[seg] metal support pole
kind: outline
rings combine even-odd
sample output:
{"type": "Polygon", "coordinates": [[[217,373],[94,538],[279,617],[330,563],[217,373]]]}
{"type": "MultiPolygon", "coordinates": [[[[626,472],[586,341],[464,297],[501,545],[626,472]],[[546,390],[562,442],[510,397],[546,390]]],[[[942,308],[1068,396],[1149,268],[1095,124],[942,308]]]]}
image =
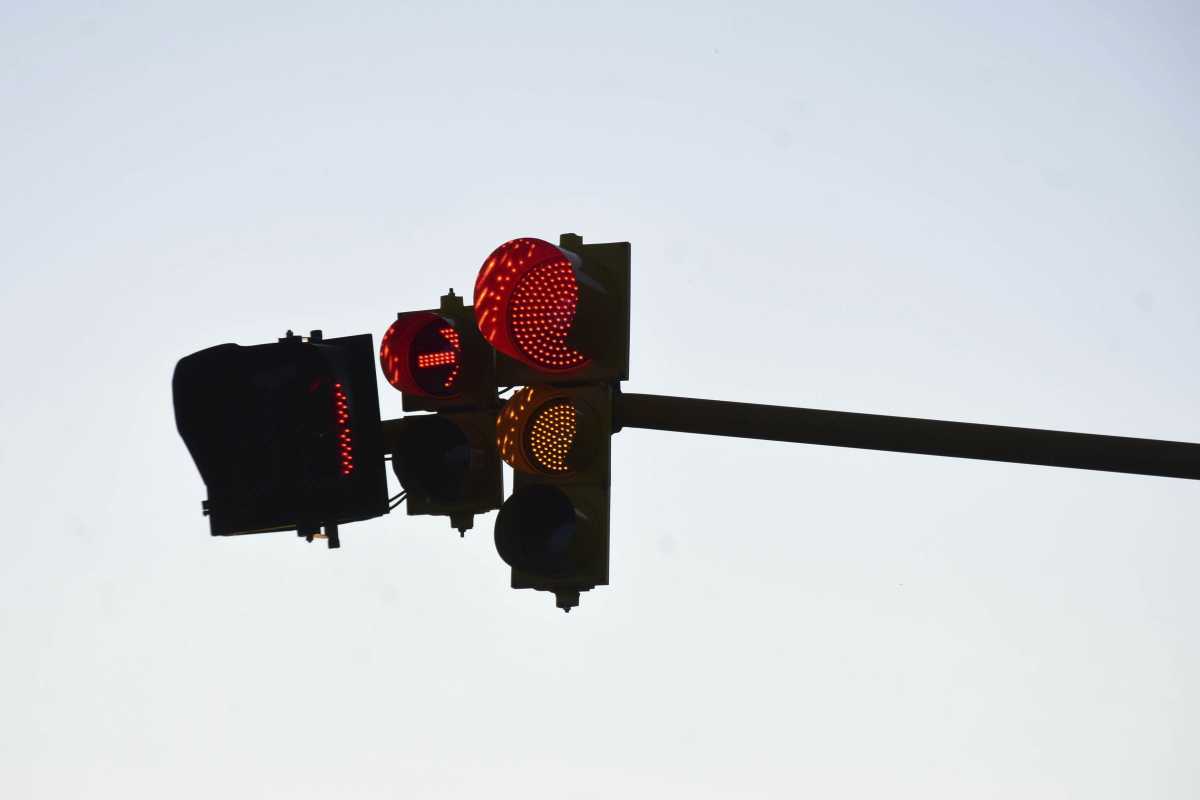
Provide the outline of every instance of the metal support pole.
{"type": "Polygon", "coordinates": [[[1200,479],[1200,444],[856,413],[640,394],[617,394],[614,403],[614,429],[639,428],[923,454],[1192,479],[1200,479]]]}

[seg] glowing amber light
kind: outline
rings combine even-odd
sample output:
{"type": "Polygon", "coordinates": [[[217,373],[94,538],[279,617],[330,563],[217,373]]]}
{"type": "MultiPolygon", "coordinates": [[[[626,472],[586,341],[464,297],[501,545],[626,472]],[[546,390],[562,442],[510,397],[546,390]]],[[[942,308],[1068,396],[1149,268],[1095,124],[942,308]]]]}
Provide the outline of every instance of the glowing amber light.
{"type": "Polygon", "coordinates": [[[538,466],[551,473],[565,473],[571,471],[567,460],[576,435],[576,408],[566,399],[542,407],[533,417],[527,427],[527,447],[531,460],[538,466]]]}
{"type": "Polygon", "coordinates": [[[333,390],[335,421],[337,432],[337,443],[340,461],[340,474],[347,477],[354,472],[353,453],[353,439],[350,425],[349,402],[348,397],[341,383],[334,383],[333,390]]]}
{"type": "Polygon", "coordinates": [[[591,419],[586,409],[581,412],[572,397],[559,390],[547,387],[527,387],[515,393],[507,402],[497,418],[497,445],[500,456],[515,469],[527,473],[563,476],[576,473],[582,466],[577,444],[582,432],[589,430],[587,423],[591,419]]]}
{"type": "Polygon", "coordinates": [[[474,306],[477,324],[485,339],[501,352],[543,370],[562,371],[578,368],[588,363],[587,357],[566,343],[579,302],[579,291],[571,262],[564,251],[545,241],[533,238],[521,238],[504,243],[492,253],[481,268],[475,285],[474,306]]]}

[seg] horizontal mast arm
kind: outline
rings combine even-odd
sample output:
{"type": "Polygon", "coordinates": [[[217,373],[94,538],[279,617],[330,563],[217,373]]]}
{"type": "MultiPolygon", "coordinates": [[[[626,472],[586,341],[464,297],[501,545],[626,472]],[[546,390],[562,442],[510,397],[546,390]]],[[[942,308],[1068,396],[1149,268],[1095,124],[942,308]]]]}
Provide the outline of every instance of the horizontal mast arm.
{"type": "Polygon", "coordinates": [[[615,429],[638,428],[944,456],[1200,480],[1200,444],[901,417],[630,393],[616,395],[614,413],[615,429]]]}

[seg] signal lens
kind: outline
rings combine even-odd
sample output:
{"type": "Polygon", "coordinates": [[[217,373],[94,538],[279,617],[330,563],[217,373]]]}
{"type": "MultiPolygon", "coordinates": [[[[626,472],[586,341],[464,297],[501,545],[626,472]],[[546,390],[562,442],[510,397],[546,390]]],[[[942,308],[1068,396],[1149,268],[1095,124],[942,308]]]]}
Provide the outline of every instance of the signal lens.
{"type": "Polygon", "coordinates": [[[438,397],[447,397],[459,393],[458,381],[462,372],[463,354],[460,335],[450,322],[433,312],[416,312],[400,315],[384,335],[381,345],[380,362],[386,378],[395,388],[411,394],[438,397]]]}
{"type": "Polygon", "coordinates": [[[515,491],[500,509],[495,526],[495,544],[500,557],[513,568],[545,576],[567,575],[585,562],[587,557],[586,536],[581,536],[575,507],[563,492],[552,486],[530,486],[515,491]]]}
{"type": "Polygon", "coordinates": [[[439,414],[404,417],[392,463],[393,470],[405,490],[440,503],[455,503],[463,497],[471,464],[471,448],[467,436],[459,426],[439,414]]]}
{"type": "Polygon", "coordinates": [[[588,466],[595,453],[596,442],[611,431],[601,431],[595,410],[585,403],[581,407],[570,391],[545,387],[527,387],[515,393],[507,402],[497,417],[497,448],[502,459],[515,469],[523,472],[554,476],[569,476],[588,466]]]}
{"type": "Polygon", "coordinates": [[[477,277],[474,295],[474,309],[479,330],[488,342],[499,351],[538,369],[555,372],[574,370],[589,362],[585,355],[566,343],[579,303],[579,289],[571,260],[567,252],[543,240],[532,238],[510,240],[496,249],[484,263],[477,277]]]}
{"type": "Polygon", "coordinates": [[[549,473],[564,474],[569,472],[568,457],[576,436],[576,408],[570,401],[564,398],[544,405],[532,416],[526,428],[525,445],[529,458],[534,465],[549,473]]]}

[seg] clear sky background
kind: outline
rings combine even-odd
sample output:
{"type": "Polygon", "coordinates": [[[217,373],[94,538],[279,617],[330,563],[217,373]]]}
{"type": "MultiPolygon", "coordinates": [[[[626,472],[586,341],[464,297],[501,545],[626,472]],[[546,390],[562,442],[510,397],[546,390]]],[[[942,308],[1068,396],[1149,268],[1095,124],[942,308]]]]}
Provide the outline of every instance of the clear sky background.
{"type": "MultiPolygon", "coordinates": [[[[515,235],[633,242],[632,390],[1200,442],[1200,58],[1200,14],[1193,3],[454,4],[442,3],[6,3],[0,13],[0,327],[5,343],[0,470],[5,548],[0,563],[0,792],[9,798],[450,797],[1194,798],[1200,795],[1200,487],[1184,481],[628,430],[615,436],[611,581],[564,616],[545,593],[513,591],[491,541],[492,514],[463,540],[444,521],[395,515],[345,528],[339,552],[283,534],[212,540],[198,508],[205,490],[174,427],[169,381],[177,358],[213,344],[270,342],[288,329],[381,335],[398,310],[431,307],[450,285],[466,293],[487,253],[515,235]]],[[[400,415],[400,395],[381,385],[385,416],[400,415]]]]}

